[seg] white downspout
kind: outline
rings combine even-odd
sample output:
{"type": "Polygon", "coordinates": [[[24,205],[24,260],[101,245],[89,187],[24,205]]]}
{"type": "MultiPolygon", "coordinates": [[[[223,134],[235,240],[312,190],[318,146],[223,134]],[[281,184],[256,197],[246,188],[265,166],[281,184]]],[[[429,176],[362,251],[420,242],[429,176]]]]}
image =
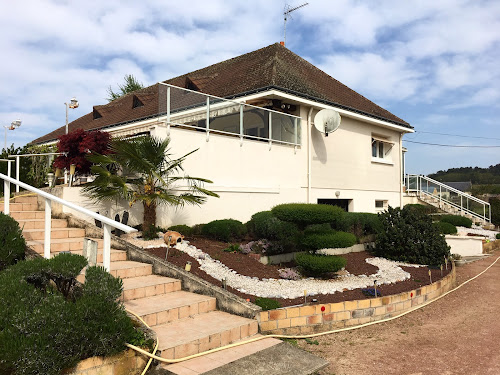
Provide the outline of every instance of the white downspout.
{"type": "Polygon", "coordinates": [[[404,176],[403,165],[402,158],[403,160],[402,143],[403,133],[400,133],[399,148],[399,164],[400,170],[399,177],[400,181],[399,185],[400,189],[400,207],[402,210],[403,206],[403,192],[404,176]]]}
{"type": "Polygon", "coordinates": [[[312,203],[310,202],[311,196],[311,154],[312,150],[311,141],[311,132],[312,126],[311,118],[313,110],[313,107],[311,106],[308,113],[307,122],[307,177],[307,203],[312,203]]]}

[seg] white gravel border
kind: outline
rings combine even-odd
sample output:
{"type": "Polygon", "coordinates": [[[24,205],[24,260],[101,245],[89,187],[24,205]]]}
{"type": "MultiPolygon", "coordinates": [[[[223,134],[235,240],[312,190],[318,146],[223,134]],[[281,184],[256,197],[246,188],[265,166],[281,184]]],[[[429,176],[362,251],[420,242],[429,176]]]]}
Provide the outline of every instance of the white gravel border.
{"type": "MultiPolygon", "coordinates": [[[[256,277],[242,276],[219,261],[212,258],[201,250],[191,245],[186,240],[174,246],[179,250],[186,253],[198,261],[201,269],[211,276],[218,280],[226,279],[227,285],[241,292],[261,297],[291,299],[304,296],[305,289],[308,295],[327,294],[360,288],[372,287],[376,279],[378,284],[390,284],[409,279],[411,275],[399,267],[402,265],[412,267],[421,267],[421,265],[406,264],[392,261],[382,258],[368,258],[366,262],[380,268],[375,274],[358,276],[352,275],[339,276],[336,280],[316,280],[312,278],[297,280],[271,279],[260,279],[256,277]]],[[[148,248],[157,247],[149,244],[148,248]]]]}

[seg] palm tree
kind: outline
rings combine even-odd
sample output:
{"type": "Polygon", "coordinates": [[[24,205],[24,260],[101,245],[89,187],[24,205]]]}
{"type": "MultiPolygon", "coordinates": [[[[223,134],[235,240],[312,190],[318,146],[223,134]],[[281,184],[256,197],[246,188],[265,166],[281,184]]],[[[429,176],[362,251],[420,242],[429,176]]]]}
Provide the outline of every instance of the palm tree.
{"type": "Polygon", "coordinates": [[[144,85],[136,79],[133,75],[128,74],[124,76],[124,84],[122,85],[118,84],[119,90],[118,92],[114,92],[111,86],[108,87],[108,96],[107,100],[110,102],[114,100],[131,92],[144,88],[144,85]]]}
{"type": "Polygon", "coordinates": [[[202,187],[204,183],[212,183],[212,181],[202,178],[185,176],[180,174],[183,170],[182,164],[187,157],[197,150],[194,150],[177,159],[172,159],[169,150],[170,138],[163,140],[147,135],[128,140],[120,139],[112,139],[110,147],[111,153],[107,155],[92,154],[87,157],[94,164],[91,169],[92,173],[96,176],[95,180],[83,187],[84,194],[97,202],[111,200],[126,199],[131,206],[137,202],[142,202],[144,210],[143,217],[143,229],[145,230],[152,225],[156,225],[156,207],[162,204],[174,206],[182,206],[186,204],[198,205],[204,203],[208,196],[217,197],[219,196],[215,193],[202,187]]]}

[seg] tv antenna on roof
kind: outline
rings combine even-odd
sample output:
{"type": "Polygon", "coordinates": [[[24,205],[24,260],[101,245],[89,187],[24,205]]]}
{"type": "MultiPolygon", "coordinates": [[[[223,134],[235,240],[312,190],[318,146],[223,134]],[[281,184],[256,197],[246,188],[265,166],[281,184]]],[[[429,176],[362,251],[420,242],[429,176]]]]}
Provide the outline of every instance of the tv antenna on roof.
{"type": "Polygon", "coordinates": [[[288,17],[294,11],[307,5],[308,5],[308,3],[304,3],[304,4],[291,8],[290,5],[286,4],[285,6],[284,15],[284,40],[283,44],[285,47],[286,43],[286,25],[288,17]]]}

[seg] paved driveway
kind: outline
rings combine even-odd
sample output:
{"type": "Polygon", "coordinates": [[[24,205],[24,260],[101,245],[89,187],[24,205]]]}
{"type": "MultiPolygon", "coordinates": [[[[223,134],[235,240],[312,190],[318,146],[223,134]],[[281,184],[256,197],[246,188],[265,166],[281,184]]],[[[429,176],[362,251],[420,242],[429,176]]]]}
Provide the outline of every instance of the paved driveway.
{"type": "MultiPolygon", "coordinates": [[[[438,301],[396,320],[367,327],[356,330],[317,338],[319,345],[310,345],[301,340],[299,346],[329,361],[331,365],[320,375],[377,374],[410,374],[414,375],[433,374],[500,374],[500,259],[496,264],[480,277],[438,301]]],[[[491,257],[457,268],[457,282],[462,282],[482,271],[500,256],[500,251],[496,251],[491,257]]]]}

